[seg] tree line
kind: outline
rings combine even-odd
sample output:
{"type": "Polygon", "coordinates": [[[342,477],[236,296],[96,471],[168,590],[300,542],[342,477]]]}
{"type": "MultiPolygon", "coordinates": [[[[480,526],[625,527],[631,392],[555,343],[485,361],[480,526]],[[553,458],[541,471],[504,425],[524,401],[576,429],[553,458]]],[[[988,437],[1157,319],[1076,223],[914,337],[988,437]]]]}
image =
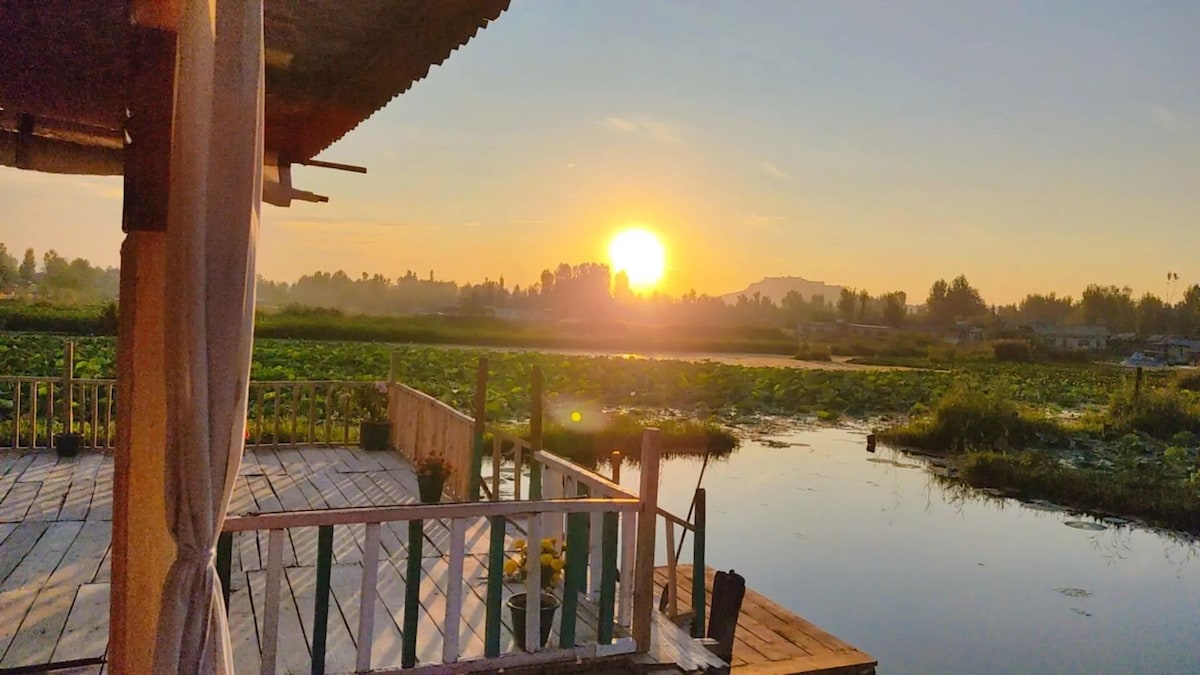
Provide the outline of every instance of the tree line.
{"type": "MultiPolygon", "coordinates": [[[[681,325],[792,326],[811,321],[880,324],[896,327],[911,325],[948,328],[964,322],[976,325],[1088,324],[1105,326],[1112,332],[1200,336],[1200,283],[1186,286],[1176,301],[1169,290],[1167,300],[1148,292],[1136,298],[1129,287],[1093,284],[1078,297],[1031,293],[1017,303],[990,306],[964,275],[933,281],[923,304],[913,307],[904,291],[870,292],[864,289],[843,287],[837,297],[805,296],[793,291],[778,301],[758,293],[738,297],[733,303],[692,290],[674,298],[660,292],[638,295],[631,291],[627,276],[601,263],[588,262],[546,269],[528,285],[508,285],[504,277],[463,284],[437,278],[432,270],[422,276],[409,269],[394,278],[378,273],[352,277],[343,271],[310,273],[291,283],[258,279],[259,306],[278,309],[293,306],[328,308],[356,314],[413,314],[418,313],[505,314],[587,320],[649,321],[681,325]]],[[[94,266],[82,258],[67,259],[50,249],[39,259],[32,248],[18,262],[0,242],[0,292],[58,303],[86,304],[115,299],[119,285],[117,269],[94,266]]],[[[1169,273],[1168,288],[1173,288],[1179,276],[1169,273]]]]}
{"type": "Polygon", "coordinates": [[[92,304],[114,299],[119,289],[119,274],[116,268],[104,268],[92,265],[87,260],[80,258],[68,260],[52,249],[42,255],[40,266],[34,248],[26,249],[20,262],[9,253],[5,244],[0,243],[0,294],[32,297],[54,303],[69,304],[92,304]]]}

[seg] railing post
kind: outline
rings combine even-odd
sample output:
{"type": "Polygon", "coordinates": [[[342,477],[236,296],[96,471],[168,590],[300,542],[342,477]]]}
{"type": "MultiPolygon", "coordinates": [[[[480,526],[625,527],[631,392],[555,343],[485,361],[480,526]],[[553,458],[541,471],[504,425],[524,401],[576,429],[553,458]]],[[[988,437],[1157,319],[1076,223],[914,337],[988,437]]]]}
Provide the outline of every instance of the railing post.
{"type": "Polygon", "coordinates": [[[408,558],[405,579],[405,595],[402,636],[402,655],[401,664],[402,668],[413,668],[417,663],[417,630],[420,608],[420,581],[422,568],[423,520],[410,520],[409,525],[407,554],[408,558]]]}
{"type": "Polygon", "coordinates": [[[528,490],[530,500],[542,500],[542,467],[536,456],[542,449],[543,435],[542,415],[543,411],[543,378],[540,366],[534,364],[532,371],[530,413],[530,429],[531,463],[530,482],[528,490]]]}
{"type": "Polygon", "coordinates": [[[64,433],[72,433],[74,425],[73,407],[74,397],[73,379],[74,365],[74,341],[67,341],[64,346],[64,371],[62,385],[64,389],[63,401],[64,405],[64,433]]]}
{"type": "MultiPolygon", "coordinates": [[[[471,469],[468,500],[473,501],[479,501],[480,497],[482,478],[482,466],[484,450],[484,438],[486,419],[486,410],[488,371],[488,361],[486,357],[479,358],[474,404],[473,439],[471,462],[471,469]]],[[[494,474],[498,475],[499,465],[493,465],[492,470],[494,474]]]]}
{"type": "Polygon", "coordinates": [[[704,637],[706,629],[705,622],[706,596],[705,535],[706,507],[706,490],[701,488],[696,491],[695,502],[693,545],[693,577],[692,604],[695,614],[692,626],[692,637],[704,637]]]}
{"type": "Polygon", "coordinates": [[[318,540],[316,570],[311,669],[312,675],[323,675],[325,671],[325,662],[331,587],[330,588],[333,542],[333,525],[323,525],[318,528],[318,540]]]}
{"type": "Polygon", "coordinates": [[[501,622],[503,582],[504,550],[506,519],[502,516],[489,517],[490,525],[490,537],[487,578],[485,631],[485,657],[493,658],[499,655],[500,651],[501,622]]]}
{"type": "Polygon", "coordinates": [[[560,623],[560,648],[571,648],[575,647],[578,602],[580,594],[585,590],[586,585],[588,560],[587,555],[589,520],[587,513],[571,513],[567,516],[566,563],[562,608],[562,617],[560,623]]]}
{"type": "Polygon", "coordinates": [[[634,576],[632,631],[639,652],[647,652],[650,646],[654,589],[654,565],[661,434],[657,428],[646,428],[643,434],[641,460],[641,479],[640,483],[636,558],[633,572],[634,576]]]}

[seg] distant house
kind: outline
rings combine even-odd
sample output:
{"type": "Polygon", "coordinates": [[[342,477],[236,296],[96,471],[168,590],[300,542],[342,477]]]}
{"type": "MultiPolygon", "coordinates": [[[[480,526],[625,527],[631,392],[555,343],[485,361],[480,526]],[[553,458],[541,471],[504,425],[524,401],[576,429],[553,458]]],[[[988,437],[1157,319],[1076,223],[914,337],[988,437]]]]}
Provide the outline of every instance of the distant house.
{"type": "Polygon", "coordinates": [[[1186,364],[1200,364],[1200,340],[1193,340],[1176,336],[1153,336],[1145,342],[1148,346],[1162,354],[1168,363],[1181,365],[1186,364]]]}
{"type": "Polygon", "coordinates": [[[846,329],[849,334],[857,336],[865,336],[886,337],[897,330],[891,326],[871,324],[857,324],[853,323],[847,325],[846,329]]]}
{"type": "Polygon", "coordinates": [[[1033,327],[1035,336],[1043,343],[1052,348],[1069,351],[1102,350],[1107,348],[1110,336],[1107,327],[1096,325],[1053,326],[1045,325],[1037,325],[1033,327]]]}
{"type": "Polygon", "coordinates": [[[842,326],[841,322],[802,322],[797,329],[797,333],[801,336],[817,335],[838,333],[842,330],[842,326]]]}

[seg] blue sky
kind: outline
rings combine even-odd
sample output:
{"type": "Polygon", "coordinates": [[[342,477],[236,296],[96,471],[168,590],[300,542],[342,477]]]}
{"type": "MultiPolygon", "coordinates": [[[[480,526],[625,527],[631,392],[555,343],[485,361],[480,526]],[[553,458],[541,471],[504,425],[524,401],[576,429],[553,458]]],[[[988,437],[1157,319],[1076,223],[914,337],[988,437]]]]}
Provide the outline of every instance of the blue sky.
{"type": "MultiPolygon", "coordinates": [[[[462,281],[504,275],[509,283],[531,283],[543,267],[602,259],[609,236],[634,222],[658,231],[669,251],[667,291],[729,292],[765,275],[789,274],[923,298],[932,279],[964,273],[994,302],[1010,302],[1033,290],[1077,294],[1089,282],[1112,283],[1163,293],[1168,269],[1189,283],[1200,281],[1194,257],[1200,246],[1200,49],[1194,45],[1200,2],[1072,2],[894,1],[690,2],[514,0],[510,10],[416,86],[323,155],[326,159],[369,166],[367,176],[298,168],[297,186],[331,196],[330,204],[265,209],[259,271],[284,280],[317,268],[402,274],[406,268],[462,281]]],[[[34,245],[115,265],[119,238],[120,181],[34,176],[0,168],[0,238],[12,250],[34,245]]]]}

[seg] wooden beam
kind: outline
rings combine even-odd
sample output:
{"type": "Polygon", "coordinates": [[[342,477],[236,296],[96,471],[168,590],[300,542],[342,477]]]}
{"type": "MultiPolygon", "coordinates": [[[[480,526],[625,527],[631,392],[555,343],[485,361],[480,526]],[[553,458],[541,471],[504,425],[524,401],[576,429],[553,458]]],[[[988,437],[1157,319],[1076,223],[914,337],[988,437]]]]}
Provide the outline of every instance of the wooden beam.
{"type": "Polygon", "coordinates": [[[131,29],[131,66],[126,97],[129,117],[126,123],[126,142],[124,152],[124,203],[122,227],[125,232],[140,231],[166,231],[175,94],[175,68],[177,36],[172,30],[135,25],[131,29]]]}

